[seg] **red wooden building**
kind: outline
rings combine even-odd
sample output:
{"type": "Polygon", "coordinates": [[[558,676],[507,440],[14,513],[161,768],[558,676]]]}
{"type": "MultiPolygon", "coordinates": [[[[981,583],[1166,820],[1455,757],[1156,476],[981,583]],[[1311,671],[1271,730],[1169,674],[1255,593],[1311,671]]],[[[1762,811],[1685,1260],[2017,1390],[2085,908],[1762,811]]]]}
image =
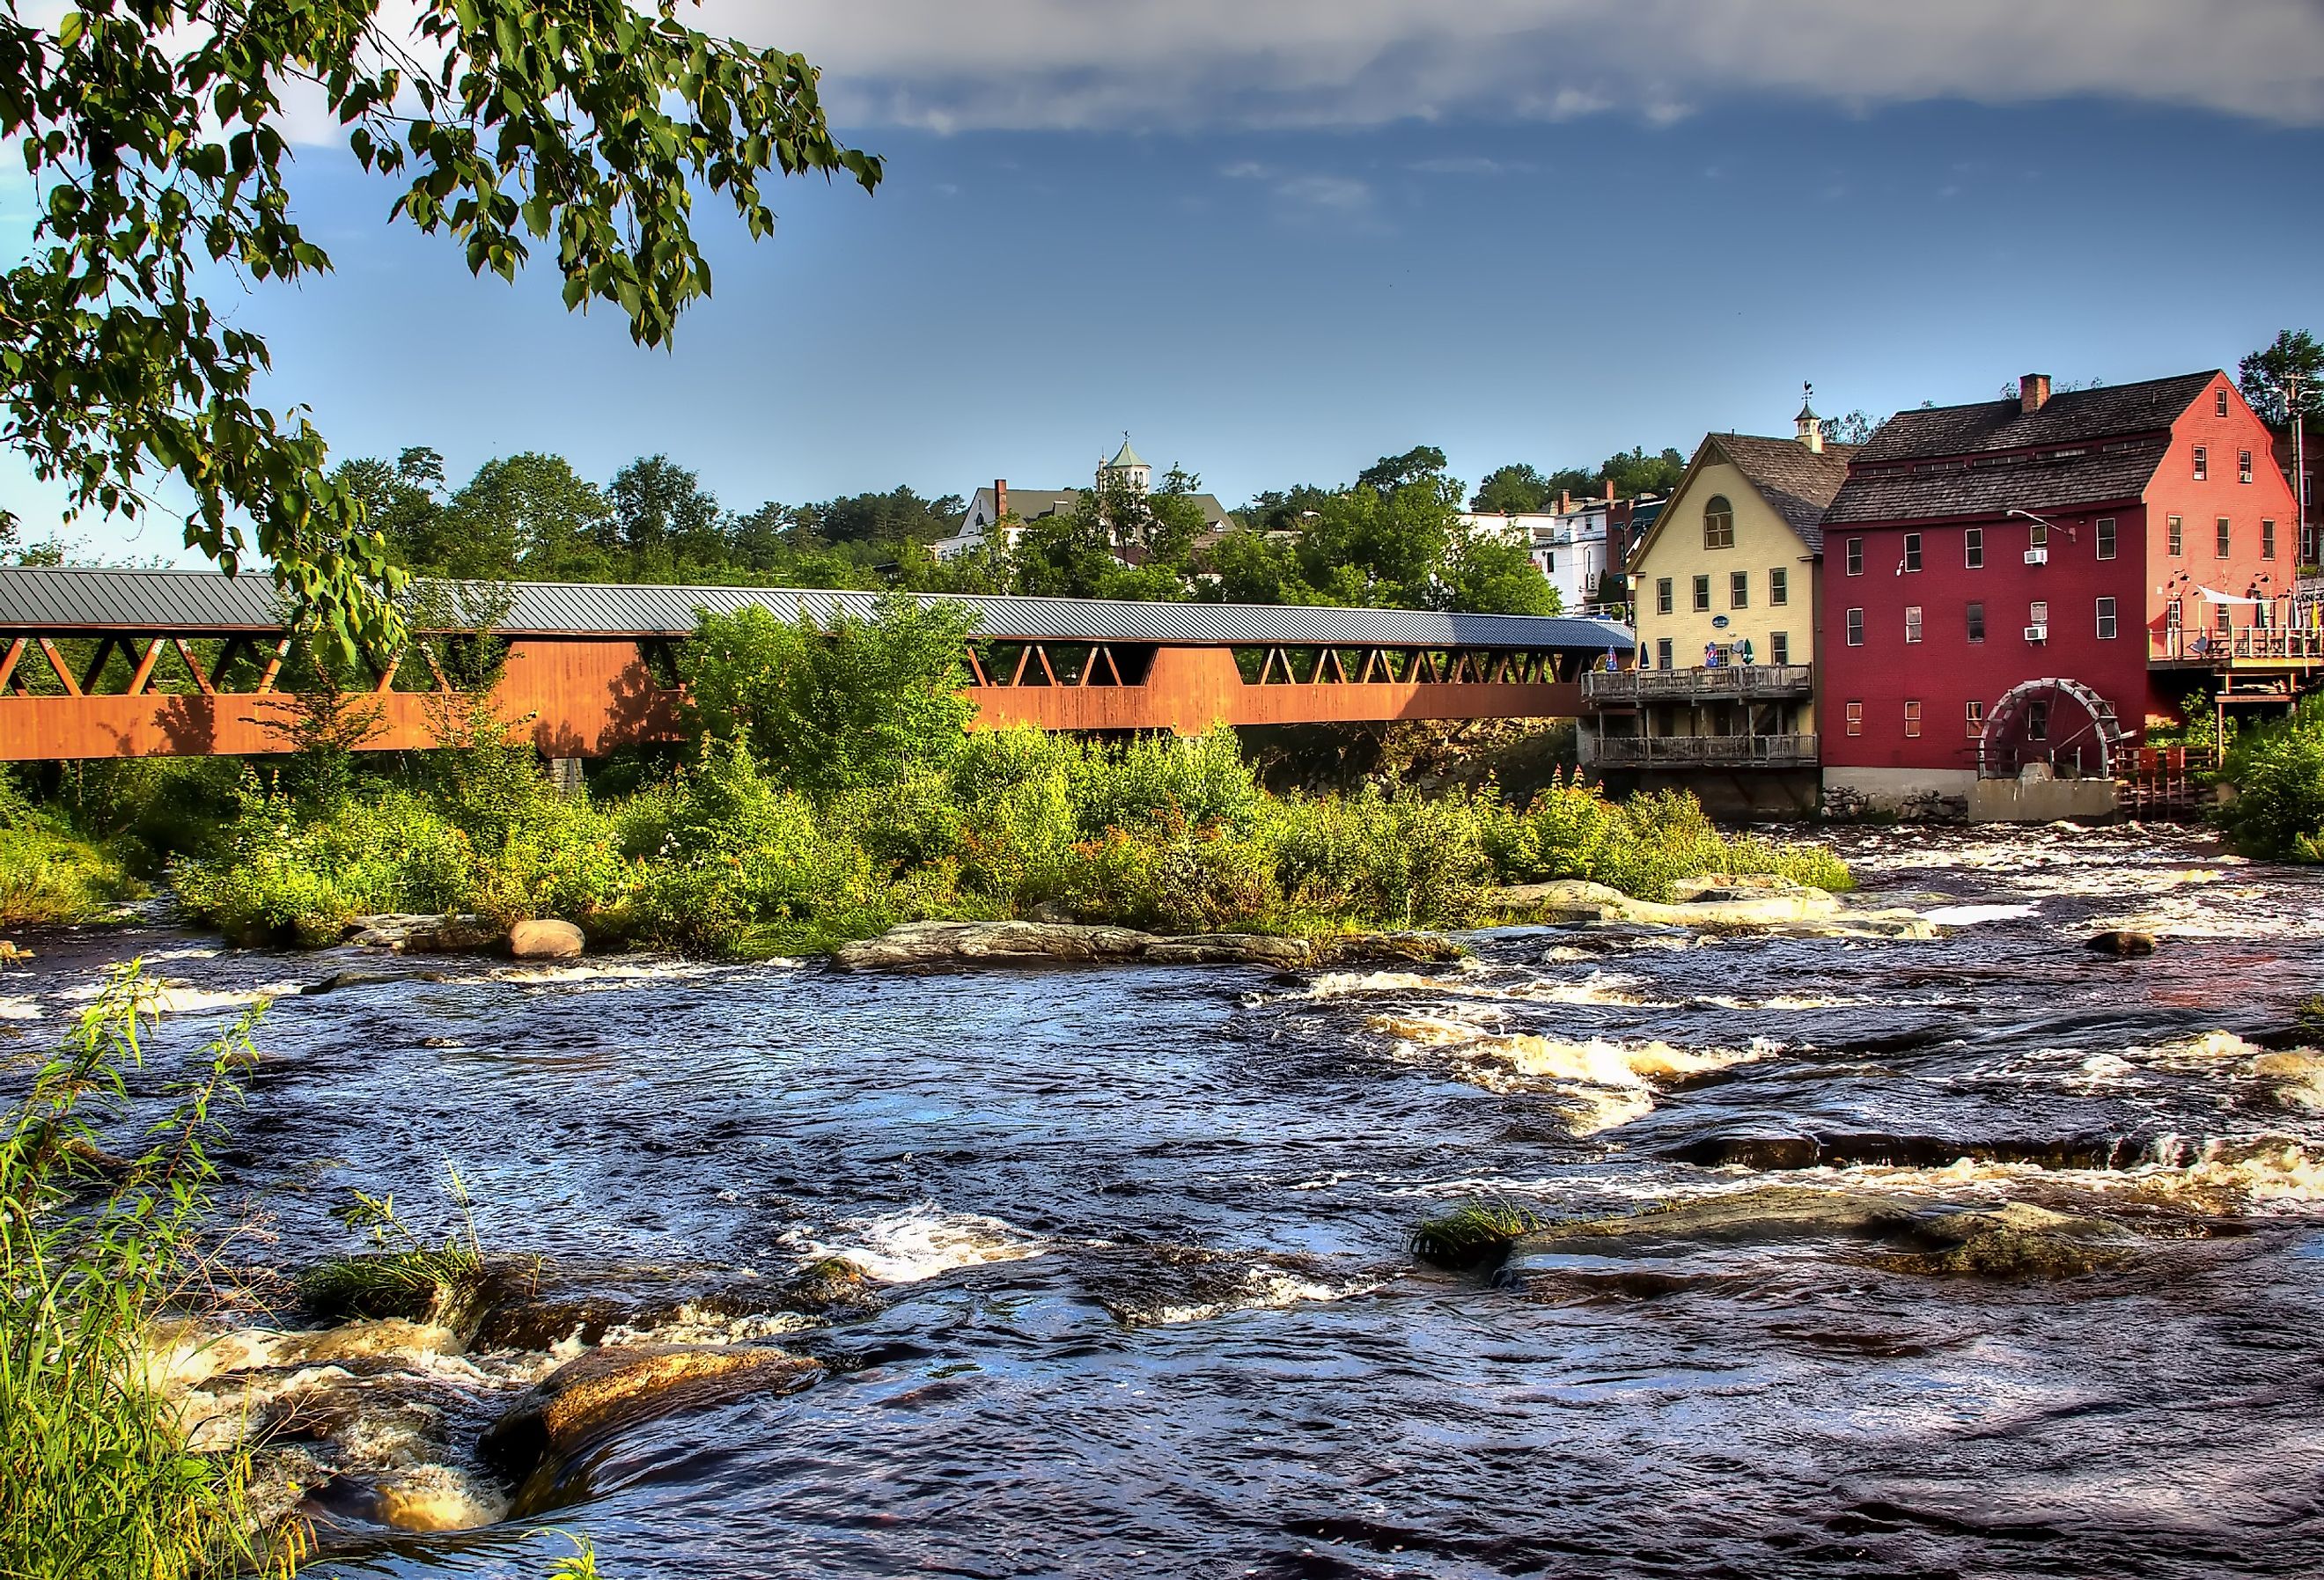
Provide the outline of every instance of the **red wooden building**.
{"type": "Polygon", "coordinates": [[[2171,716],[2191,689],[2223,686],[2288,691],[2318,663],[2317,633],[2289,625],[2298,563],[2297,504],[2270,451],[2270,434],[2222,372],[2052,394],[2047,377],[2027,374],[2015,399],[1898,412],[1854,456],[1849,477],[1825,516],[1819,647],[1823,665],[1820,730],[1828,806],[2039,818],[2111,808],[2113,783],[2153,716],[2171,716]]]}

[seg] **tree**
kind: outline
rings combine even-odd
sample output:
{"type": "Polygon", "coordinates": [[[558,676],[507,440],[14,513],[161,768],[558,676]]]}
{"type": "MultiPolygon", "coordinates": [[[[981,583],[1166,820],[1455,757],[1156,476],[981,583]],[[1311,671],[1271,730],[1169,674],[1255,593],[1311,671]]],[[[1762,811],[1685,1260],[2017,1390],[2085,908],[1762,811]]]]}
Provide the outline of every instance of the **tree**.
{"type": "Polygon", "coordinates": [[[929,542],[953,534],[966,507],[956,494],[925,499],[908,486],[900,485],[887,493],[868,493],[802,507],[798,515],[801,526],[829,543],[855,542],[894,544],[908,541],[929,542]]]}
{"type": "Polygon", "coordinates": [[[2324,412],[2324,347],[2307,331],[2283,330],[2267,346],[2243,357],[2238,365],[2238,388],[2257,414],[2273,428],[2289,425],[2295,403],[2286,401],[2287,387],[2298,388],[2296,406],[2300,417],[2310,423],[2324,412]]]}
{"type": "Polygon", "coordinates": [[[1868,442],[1878,425],[1870,414],[1858,408],[1841,417],[1822,419],[1821,422],[1821,438],[1827,445],[1859,446],[1868,442]]]}
{"type": "Polygon", "coordinates": [[[637,580],[669,580],[683,568],[724,561],[726,546],[717,499],[700,486],[697,474],[679,467],[665,456],[658,455],[635,460],[615,476],[606,492],[610,510],[597,525],[597,540],[609,550],[627,557],[629,574],[637,580]]]}
{"type": "Polygon", "coordinates": [[[1471,512],[1507,514],[1527,513],[1547,511],[1557,494],[1550,481],[1529,464],[1515,464],[1500,467],[1486,476],[1469,503],[1471,512]]]}
{"type": "Polygon", "coordinates": [[[1421,445],[1399,456],[1382,457],[1358,476],[1357,487],[1386,492],[1445,471],[1447,461],[1444,453],[1438,447],[1421,445]]]}
{"type": "Polygon", "coordinates": [[[1465,612],[1546,615],[1561,613],[1562,597],[1533,559],[1527,547],[1494,531],[1462,530],[1452,534],[1444,562],[1436,575],[1436,587],[1443,608],[1465,612]]]}
{"type": "Polygon", "coordinates": [[[598,534],[612,510],[601,490],[579,476],[562,456],[527,452],[485,462],[445,509],[445,534],[473,545],[446,568],[447,574],[514,577],[540,580],[604,579],[611,569],[598,534]]]}
{"type": "Polygon", "coordinates": [[[220,321],[202,294],[199,276],[215,266],[247,283],[295,280],[331,265],[290,215],[286,92],[314,90],[364,168],[403,182],[389,214],[459,244],[471,272],[512,278],[536,242],[552,242],[567,306],[618,308],[639,345],[666,345],[680,312],[712,284],[692,228],[695,189],[725,195],[754,239],[773,228],[761,177],[820,172],[877,187],[881,162],[833,140],[812,67],[801,57],[718,40],[676,22],[676,0],[640,12],[623,0],[416,0],[409,10],[364,0],[86,0],[49,29],[25,23],[9,0],[0,19],[0,132],[23,151],[37,217],[29,256],[0,279],[0,430],[42,479],[64,481],[73,509],[144,514],[165,483],[190,496],[184,541],[234,570],[254,554],[272,559],[278,582],[343,641],[395,644],[391,553],[354,493],[327,472],[325,439],[300,411],[278,415],[255,403],[253,382],[271,364],[263,338],[220,321]]]}
{"type": "Polygon", "coordinates": [[[348,491],[362,507],[367,523],[382,535],[392,562],[405,568],[425,572],[441,572],[438,560],[441,549],[436,529],[443,506],[438,492],[443,482],[440,459],[432,449],[407,448],[394,464],[372,457],[344,461],[330,474],[334,483],[348,491]]]}
{"type": "Polygon", "coordinates": [[[1318,510],[1330,496],[1330,490],[1309,485],[1300,485],[1285,491],[1266,491],[1256,495],[1236,513],[1240,524],[1257,532],[1304,531],[1309,514],[1318,510]]]}
{"type": "Polygon", "coordinates": [[[1650,457],[1639,446],[1628,453],[1616,452],[1602,463],[1597,481],[1600,485],[1611,482],[1617,497],[1630,497],[1649,493],[1666,495],[1674,492],[1685,473],[1686,458],[1676,448],[1667,448],[1650,457]]]}

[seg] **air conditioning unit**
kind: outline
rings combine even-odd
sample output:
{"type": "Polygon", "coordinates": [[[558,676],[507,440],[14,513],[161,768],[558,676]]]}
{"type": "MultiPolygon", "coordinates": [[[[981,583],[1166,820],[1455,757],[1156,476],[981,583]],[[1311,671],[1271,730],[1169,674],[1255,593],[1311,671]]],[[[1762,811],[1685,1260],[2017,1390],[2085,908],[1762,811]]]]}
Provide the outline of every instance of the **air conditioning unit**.
{"type": "Polygon", "coordinates": [[[2029,625],[2024,628],[2024,639],[2030,642],[2046,642],[2049,634],[2047,624],[2029,625]]]}
{"type": "Polygon", "coordinates": [[[2049,556],[2046,547],[2028,549],[2024,555],[2024,563],[2030,566],[2046,564],[2049,556]]]}

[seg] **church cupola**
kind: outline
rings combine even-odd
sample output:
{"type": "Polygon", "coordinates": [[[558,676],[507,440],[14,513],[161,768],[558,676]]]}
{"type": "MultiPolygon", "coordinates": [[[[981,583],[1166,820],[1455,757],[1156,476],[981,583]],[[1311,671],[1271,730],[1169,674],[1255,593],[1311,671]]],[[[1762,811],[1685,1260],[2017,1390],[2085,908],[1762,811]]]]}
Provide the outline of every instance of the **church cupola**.
{"type": "Polygon", "coordinates": [[[1133,492],[1143,494],[1150,492],[1150,467],[1134,451],[1125,430],[1122,445],[1111,459],[1101,467],[1099,476],[1101,485],[1111,480],[1124,485],[1133,492]]]}
{"type": "Polygon", "coordinates": [[[1812,383],[1803,383],[1803,406],[1795,420],[1798,441],[1813,453],[1821,453],[1823,448],[1822,421],[1812,409],[1812,383]]]}

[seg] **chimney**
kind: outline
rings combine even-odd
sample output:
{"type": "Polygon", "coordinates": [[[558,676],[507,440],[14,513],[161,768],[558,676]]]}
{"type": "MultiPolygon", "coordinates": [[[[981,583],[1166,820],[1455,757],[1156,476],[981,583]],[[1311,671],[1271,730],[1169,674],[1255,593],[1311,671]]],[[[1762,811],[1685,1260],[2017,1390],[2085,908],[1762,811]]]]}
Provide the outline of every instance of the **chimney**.
{"type": "Polygon", "coordinates": [[[2022,412],[2030,414],[2039,411],[2046,404],[2051,393],[2051,377],[2043,374],[2028,374],[2022,376],[2019,386],[2019,394],[2022,412]]]}
{"type": "Polygon", "coordinates": [[[1605,483],[1604,491],[1604,500],[1609,504],[1615,500],[1616,496],[1615,484],[1609,476],[1605,483]]]}
{"type": "Polygon", "coordinates": [[[996,520],[1006,515],[1009,510],[1008,485],[1005,478],[996,478],[993,487],[994,500],[994,513],[996,520]]]}
{"type": "Polygon", "coordinates": [[[1561,490],[1558,502],[1557,513],[1563,515],[1572,513],[1572,504],[1570,490],[1561,490]]]}

